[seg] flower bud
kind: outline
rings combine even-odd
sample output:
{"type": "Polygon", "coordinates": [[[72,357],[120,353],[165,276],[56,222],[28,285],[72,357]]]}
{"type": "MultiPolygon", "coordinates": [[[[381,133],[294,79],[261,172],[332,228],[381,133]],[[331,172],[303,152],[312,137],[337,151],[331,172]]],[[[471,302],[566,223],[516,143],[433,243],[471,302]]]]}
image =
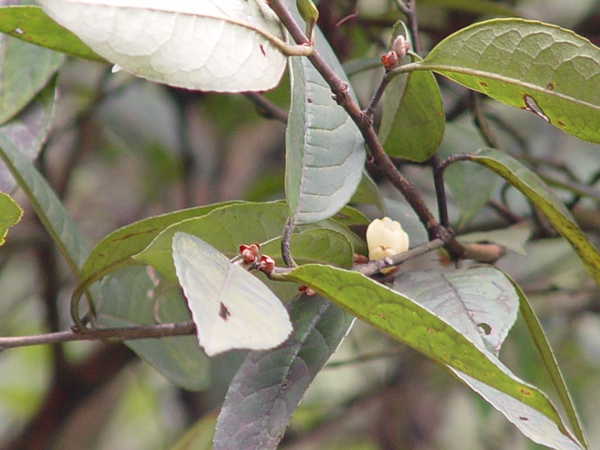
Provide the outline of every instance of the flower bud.
{"type": "MultiPolygon", "coordinates": [[[[366,236],[370,260],[378,260],[400,253],[407,251],[409,247],[409,238],[406,232],[402,228],[399,222],[394,221],[387,217],[381,219],[376,219],[368,226],[366,236]]],[[[381,269],[381,273],[389,273],[395,270],[393,268],[381,269]]]]}
{"type": "Polygon", "coordinates": [[[397,54],[399,61],[403,58],[410,49],[410,42],[405,39],[402,35],[398,35],[395,39],[392,44],[392,50],[397,54]]]}

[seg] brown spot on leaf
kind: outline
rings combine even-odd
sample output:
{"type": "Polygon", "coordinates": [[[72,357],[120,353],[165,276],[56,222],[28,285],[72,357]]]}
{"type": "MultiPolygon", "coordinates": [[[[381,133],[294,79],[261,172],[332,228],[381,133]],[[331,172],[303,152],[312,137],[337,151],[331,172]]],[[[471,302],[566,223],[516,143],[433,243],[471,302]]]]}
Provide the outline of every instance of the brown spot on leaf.
{"type": "Polygon", "coordinates": [[[231,314],[226,306],[222,303],[220,303],[220,306],[219,315],[223,320],[227,320],[228,318],[231,314]]]}
{"type": "Polygon", "coordinates": [[[485,88],[489,87],[488,86],[488,84],[484,82],[480,82],[480,85],[485,88]]]}
{"type": "Polygon", "coordinates": [[[525,389],[521,389],[521,393],[526,396],[530,396],[531,394],[531,392],[525,389]]]}
{"type": "Polygon", "coordinates": [[[547,90],[554,90],[555,87],[553,83],[548,83],[548,85],[546,87],[547,90]]]}

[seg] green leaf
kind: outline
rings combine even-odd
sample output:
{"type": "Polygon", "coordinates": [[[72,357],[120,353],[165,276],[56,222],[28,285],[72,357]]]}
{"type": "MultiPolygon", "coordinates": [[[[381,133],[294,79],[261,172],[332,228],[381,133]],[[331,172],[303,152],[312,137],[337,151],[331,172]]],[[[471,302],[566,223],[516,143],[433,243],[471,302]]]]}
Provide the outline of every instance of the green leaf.
{"type": "MultiPolygon", "coordinates": [[[[132,267],[106,277],[102,283],[102,301],[96,305],[97,324],[104,327],[129,327],[154,324],[154,305],[158,303],[158,316],[163,323],[191,321],[191,317],[180,290],[175,287],[165,289],[150,277],[146,268],[132,267]]],[[[176,385],[186,389],[195,391],[206,387],[209,377],[209,364],[208,359],[201,350],[195,336],[178,336],[156,339],[133,340],[124,342],[143,359],[176,385]]]]}
{"type": "MultiPolygon", "coordinates": [[[[34,160],[37,156],[48,133],[53,115],[56,101],[56,78],[55,76],[41,92],[22,110],[14,118],[0,126],[0,132],[10,140],[29,161],[34,160]]],[[[8,193],[12,192],[16,186],[16,182],[6,165],[0,161],[0,191],[8,193]]]]}
{"type": "Polygon", "coordinates": [[[140,252],[149,245],[156,236],[171,225],[193,217],[199,217],[207,214],[212,210],[236,203],[235,201],[187,209],[145,219],[139,221],[119,229],[110,234],[100,241],[91,251],[81,271],[81,281],[80,286],[85,287],[108,273],[117,269],[137,264],[131,257],[140,252]]]}
{"type": "Polygon", "coordinates": [[[284,345],[273,351],[253,352],[247,357],[231,383],[217,422],[214,440],[214,450],[224,449],[255,448],[265,450],[276,449],[295,410],[306,390],[315,377],[338,347],[351,326],[354,318],[323,298],[302,296],[290,304],[290,314],[294,324],[294,332],[284,345]]]}
{"type": "Polygon", "coordinates": [[[0,245],[4,244],[8,229],[20,221],[23,212],[10,196],[4,193],[0,192],[0,245]]]}
{"type": "MultiPolygon", "coordinates": [[[[33,100],[36,96],[49,82],[64,60],[64,55],[0,34],[0,47],[1,51],[0,62],[0,124],[5,122],[14,116],[33,100]]],[[[1,12],[9,8],[0,8],[1,12]]]]}
{"type": "Polygon", "coordinates": [[[520,299],[520,312],[531,336],[538,353],[549,375],[556,390],[574,433],[585,448],[589,448],[583,430],[582,425],[574,404],[563,377],[560,368],[541,325],[527,297],[518,285],[508,277],[520,299]]]}
{"type": "Polygon", "coordinates": [[[4,134],[0,131],[0,157],[5,164],[28,199],[39,219],[45,227],[77,279],[81,278],[79,270],[88,254],[87,246],[77,227],[50,186],[33,165],[4,134]]]}
{"type": "MultiPolygon", "coordinates": [[[[173,267],[171,242],[174,234],[179,231],[198,236],[230,258],[239,256],[239,245],[257,243],[264,245],[271,241],[279,244],[279,239],[288,214],[286,204],[279,202],[274,203],[242,203],[217,209],[203,216],[178,222],[167,228],[146,248],[133,258],[151,265],[170,280],[176,281],[173,267]]],[[[323,244],[332,245],[338,250],[349,251],[349,255],[338,255],[347,263],[352,254],[347,238],[338,231],[340,227],[333,221],[326,221],[316,224],[311,224],[310,228],[332,228],[336,232],[321,237],[316,248],[308,246],[309,241],[314,241],[315,236],[310,234],[292,240],[292,253],[301,260],[313,260],[315,256],[322,260],[323,244]]],[[[308,229],[301,227],[296,231],[301,232],[308,229]]],[[[271,257],[277,258],[278,252],[271,257]]]]}
{"type": "Polygon", "coordinates": [[[107,62],[96,54],[75,35],[61,26],[51,19],[38,6],[9,6],[0,8],[0,32],[33,44],[77,57],[99,62],[107,62]]]}
{"type": "Polygon", "coordinates": [[[307,285],[334,303],[357,317],[421,352],[432,360],[474,379],[483,386],[489,386],[501,392],[504,398],[522,405],[529,411],[533,411],[551,423],[559,436],[565,436],[571,445],[563,448],[581,448],[569,438],[569,434],[554,407],[546,396],[535,388],[526,384],[517,378],[491,353],[476,345],[450,325],[416,302],[361,274],[332,267],[311,264],[299,267],[286,274],[282,278],[307,285]]]}
{"type": "Polygon", "coordinates": [[[530,111],[567,133],[587,141],[600,143],[600,50],[585,39],[567,30],[552,25],[518,19],[498,19],[479,23],[463,29],[445,39],[434,48],[420,65],[422,70],[433,70],[463,85],[509,105],[530,111]]]}
{"type": "Polygon", "coordinates": [[[350,204],[366,204],[375,206],[380,216],[385,216],[385,204],[378,186],[370,176],[366,170],[364,170],[360,184],[358,185],[357,190],[350,200],[350,204]]]}
{"type": "Polygon", "coordinates": [[[476,154],[469,156],[469,160],[485,166],[492,170],[524,194],[530,202],[536,206],[548,219],[555,229],[569,242],[596,282],[600,285],[600,255],[595,247],[591,244],[563,204],[556,196],[541,180],[536,174],[511,157],[498,150],[490,149],[484,149],[476,154]]]}
{"type": "MultiPolygon", "coordinates": [[[[285,188],[291,216],[295,224],[313,223],[330,217],[340,210],[351,198],[361,180],[366,151],[364,141],[357,127],[342,107],[338,105],[332,97],[330,88],[311,63],[304,57],[290,57],[291,101],[286,137],[286,167],[285,188]]],[[[327,63],[343,80],[348,81],[336,57],[321,32],[315,29],[315,47],[327,63]]],[[[286,7],[295,14],[296,20],[300,20],[294,0],[286,0],[286,7]]]]}
{"type": "Polygon", "coordinates": [[[431,271],[425,272],[412,272],[399,275],[394,280],[393,289],[417,302],[450,325],[479,347],[484,347],[497,354],[509,331],[516,319],[519,306],[519,301],[512,284],[503,273],[492,267],[481,267],[468,270],[457,270],[445,273],[431,271]]]}
{"type": "MultiPolygon", "coordinates": [[[[394,77],[386,89],[384,96],[381,125],[378,134],[386,153],[413,161],[422,162],[430,158],[435,152],[443,138],[444,132],[445,119],[441,95],[433,73],[426,71],[416,71],[394,77]]],[[[411,54],[404,57],[414,62],[421,60],[417,55],[411,54]]]]}

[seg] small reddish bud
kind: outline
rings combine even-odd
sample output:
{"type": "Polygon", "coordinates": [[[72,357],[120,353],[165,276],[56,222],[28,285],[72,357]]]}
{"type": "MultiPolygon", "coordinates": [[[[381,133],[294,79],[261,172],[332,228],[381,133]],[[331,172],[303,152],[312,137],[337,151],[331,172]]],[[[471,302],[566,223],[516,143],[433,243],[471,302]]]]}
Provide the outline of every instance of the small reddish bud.
{"type": "Polygon", "coordinates": [[[259,267],[257,268],[263,272],[269,274],[272,272],[275,266],[275,262],[271,257],[264,255],[260,258],[259,267]]]}
{"type": "Polygon", "coordinates": [[[316,291],[315,291],[311,288],[304,285],[302,285],[298,288],[300,292],[301,292],[308,296],[312,296],[316,295],[316,291]]]}
{"type": "Polygon", "coordinates": [[[410,49],[410,42],[406,40],[402,35],[397,36],[392,45],[392,49],[396,54],[399,61],[403,58],[410,49]]]}
{"type": "Polygon", "coordinates": [[[382,64],[386,70],[387,71],[389,71],[397,67],[399,60],[398,56],[394,50],[390,51],[386,54],[381,56],[382,64]]]}
{"type": "Polygon", "coordinates": [[[260,245],[255,243],[249,246],[247,245],[242,245],[239,247],[239,251],[242,258],[246,263],[252,263],[256,261],[259,253],[260,245]]]}

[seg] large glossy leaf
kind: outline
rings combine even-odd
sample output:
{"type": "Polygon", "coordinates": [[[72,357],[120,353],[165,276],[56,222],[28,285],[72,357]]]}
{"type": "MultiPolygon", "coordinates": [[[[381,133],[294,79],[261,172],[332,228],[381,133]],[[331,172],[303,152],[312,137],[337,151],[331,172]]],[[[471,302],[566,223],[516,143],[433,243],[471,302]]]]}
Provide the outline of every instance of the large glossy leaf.
{"type": "Polygon", "coordinates": [[[536,206],[548,219],[553,226],[572,246],[596,282],[600,285],[600,253],[588,240],[564,205],[556,196],[542,181],[538,176],[513,158],[500,151],[491,149],[484,149],[468,158],[472,161],[487,167],[495,172],[524,194],[530,202],[536,206]]]}
{"type": "Polygon", "coordinates": [[[97,55],[75,35],[58,24],[47,16],[38,6],[9,6],[0,8],[0,32],[36,45],[74,56],[100,62],[107,62],[97,55]]]}
{"type": "MultiPolygon", "coordinates": [[[[132,267],[106,277],[102,283],[102,300],[96,306],[96,321],[98,325],[106,327],[129,327],[154,324],[154,306],[158,303],[158,317],[164,323],[190,321],[191,317],[180,291],[174,287],[167,289],[160,287],[147,268],[132,267]]],[[[179,336],[156,339],[148,339],[127,341],[126,344],[148,363],[175,384],[189,390],[199,390],[205,387],[208,381],[208,359],[201,350],[195,336],[179,336]]]]}
{"type": "MultiPolygon", "coordinates": [[[[379,137],[385,150],[389,155],[401,157],[412,161],[421,162],[430,158],[439,146],[444,134],[445,119],[442,101],[438,85],[432,73],[427,71],[417,71],[395,77],[385,91],[379,137]]],[[[414,62],[421,59],[416,55],[406,55],[414,62]]]]}
{"type": "MultiPolygon", "coordinates": [[[[27,107],[11,120],[0,126],[0,132],[12,142],[28,160],[34,160],[37,156],[47,135],[53,115],[56,97],[56,77],[54,77],[42,91],[31,101],[27,107]]],[[[16,182],[6,165],[0,162],[0,191],[8,193],[12,192],[16,186],[16,182]]]]}
{"type": "MultiPolygon", "coordinates": [[[[5,35],[0,35],[0,124],[4,123],[23,109],[48,83],[64,60],[64,55],[28,43],[5,35]]],[[[0,8],[1,12],[7,8],[0,8]]]]}
{"type": "Polygon", "coordinates": [[[23,212],[19,206],[14,201],[11,197],[4,193],[0,193],[0,246],[5,242],[5,238],[9,228],[16,224],[21,219],[23,212]]]}
{"type": "Polygon", "coordinates": [[[507,398],[553,423],[556,434],[556,439],[565,437],[571,446],[559,446],[555,448],[580,448],[570,435],[551,402],[542,392],[518,379],[491,353],[484,348],[472,342],[460,332],[416,301],[358,273],[326,266],[314,265],[306,265],[295,269],[283,277],[309,286],[331,301],[357,317],[421,352],[431,359],[502,393],[503,398],[507,398]]]}
{"type": "Polygon", "coordinates": [[[96,53],[120,68],[146,79],[188,89],[233,92],[269,90],[277,85],[285,68],[286,58],[268,37],[283,38],[280,22],[265,0],[204,0],[191,2],[182,0],[163,2],[156,0],[141,1],[137,0],[37,0],[43,10],[61,25],[73,32],[96,53]]]}
{"type": "MultiPolygon", "coordinates": [[[[357,127],[342,107],[337,104],[333,98],[329,86],[309,61],[303,57],[290,57],[291,98],[290,111],[286,133],[286,175],[285,184],[286,196],[294,223],[299,224],[316,222],[330,217],[340,210],[351,198],[361,180],[366,151],[364,141],[357,127]]],[[[335,55],[319,30],[315,30],[315,48],[343,81],[347,79],[335,55]]],[[[286,7],[294,13],[297,20],[301,23],[294,0],[285,0],[286,7]]]]}
{"type": "Polygon", "coordinates": [[[600,50],[585,39],[567,30],[552,25],[518,19],[498,19],[479,23],[463,29],[445,39],[432,50],[422,63],[422,68],[436,71],[469,88],[483,93],[506,104],[530,111],[567,133],[590,142],[600,143],[600,50]]]}
{"type": "Polygon", "coordinates": [[[503,273],[492,267],[483,267],[469,270],[457,270],[445,273],[432,271],[426,272],[412,272],[399,275],[394,280],[393,289],[414,300],[450,324],[472,342],[497,354],[510,329],[516,320],[519,307],[519,300],[512,284],[503,273]]]}
{"type": "Polygon", "coordinates": [[[307,297],[303,296],[290,303],[290,313],[294,326],[294,332],[288,341],[281,347],[273,351],[251,353],[244,362],[231,383],[217,423],[213,449],[260,449],[265,450],[276,449],[293,414],[304,393],[314,378],[337,348],[349,329],[354,318],[322,297],[307,297]]]}

